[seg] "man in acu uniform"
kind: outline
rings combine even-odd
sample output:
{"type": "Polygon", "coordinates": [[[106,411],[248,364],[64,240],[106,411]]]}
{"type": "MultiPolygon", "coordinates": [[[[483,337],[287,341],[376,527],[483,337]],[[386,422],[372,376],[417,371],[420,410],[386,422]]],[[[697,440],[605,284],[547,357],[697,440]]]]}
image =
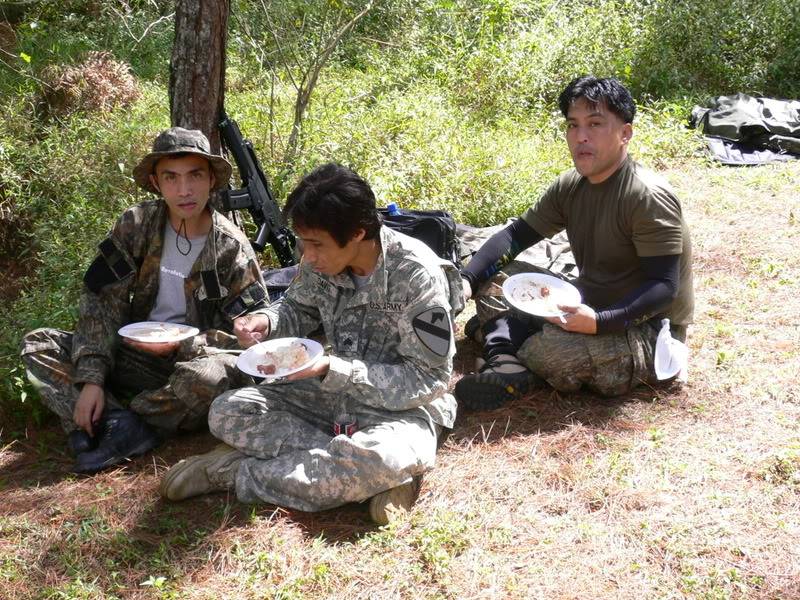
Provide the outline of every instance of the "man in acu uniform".
{"type": "Polygon", "coordinates": [[[266,292],[256,256],[242,231],[208,205],[210,193],[227,185],[232,167],[223,157],[211,154],[208,139],[199,131],[175,127],[158,135],[151,151],[134,170],[135,183],[146,190],[161,195],[161,199],[144,202],[125,211],[101,243],[98,254],[85,274],[76,332],[40,328],[24,336],[21,353],[30,380],[39,391],[46,406],[60,417],[72,450],[78,456],[74,471],[92,473],[154,448],[163,434],[206,427],[209,403],[224,390],[253,382],[235,369],[235,356],[214,352],[222,346],[238,347],[233,331],[233,319],[264,303],[266,292]],[[181,342],[142,343],[119,337],[117,332],[123,325],[148,320],[185,324],[199,328],[202,334],[181,342]]]}
{"type": "Polygon", "coordinates": [[[240,502],[265,502],[313,512],[371,498],[370,515],[378,523],[387,523],[394,508],[409,508],[417,496],[422,474],[434,465],[438,436],[455,421],[456,400],[447,391],[454,351],[452,318],[461,307],[461,281],[457,270],[419,241],[382,226],[371,188],[357,173],[336,164],[326,164],[307,175],[288,198],[285,211],[304,247],[300,272],[281,301],[238,320],[236,332],[243,347],[262,339],[310,335],[321,327],[330,350],[302,372],[289,376],[290,383],[270,383],[226,393],[215,400],[209,412],[209,430],[226,444],[206,454],[181,461],[166,474],[160,492],[168,499],[177,500],[217,490],[234,489],[240,502]],[[336,424],[355,423],[355,431],[335,430],[336,424]]]}
{"type": "Polygon", "coordinates": [[[454,390],[459,404],[466,409],[492,409],[544,382],[560,391],[571,392],[584,386],[601,395],[623,395],[641,383],[656,383],[653,361],[656,338],[663,318],[670,319],[672,336],[683,341],[692,318],[694,304],[690,237],[678,198],[665,181],[633,160],[626,151],[633,132],[634,102],[620,81],[587,76],[574,79],[560,95],[559,104],[567,123],[566,137],[575,168],[561,175],[523,216],[488,240],[463,271],[465,297],[476,295],[477,313],[467,333],[484,343],[484,362],[478,373],[461,378],[454,390]],[[510,310],[500,291],[501,282],[511,274],[532,270],[532,265],[511,261],[521,251],[566,229],[579,271],[579,278],[573,282],[582,294],[583,304],[562,307],[564,319],[531,317],[510,310]]]}

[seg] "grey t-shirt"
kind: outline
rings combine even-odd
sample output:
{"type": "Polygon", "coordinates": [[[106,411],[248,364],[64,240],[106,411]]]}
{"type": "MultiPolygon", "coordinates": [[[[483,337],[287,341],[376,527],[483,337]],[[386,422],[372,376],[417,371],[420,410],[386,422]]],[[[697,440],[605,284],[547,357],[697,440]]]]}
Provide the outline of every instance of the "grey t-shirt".
{"type": "Polygon", "coordinates": [[[158,293],[155,304],[149,315],[149,319],[153,321],[180,323],[185,323],[186,315],[186,301],[184,285],[184,280],[188,277],[193,265],[206,243],[207,235],[191,239],[191,249],[186,239],[182,235],[179,241],[176,233],[167,220],[164,232],[164,239],[160,265],[158,293]],[[183,250],[189,249],[188,254],[184,255],[178,250],[178,246],[183,250]]]}
{"type": "Polygon", "coordinates": [[[366,285],[370,278],[372,274],[363,275],[357,275],[350,270],[348,270],[348,274],[353,282],[354,286],[357,291],[362,289],[366,285]]]}

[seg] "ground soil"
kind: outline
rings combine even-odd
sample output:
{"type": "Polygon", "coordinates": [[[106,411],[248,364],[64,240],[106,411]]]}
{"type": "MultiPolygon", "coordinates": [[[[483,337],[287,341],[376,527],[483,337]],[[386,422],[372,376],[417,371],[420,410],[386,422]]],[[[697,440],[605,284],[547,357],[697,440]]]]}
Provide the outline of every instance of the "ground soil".
{"type": "Polygon", "coordinates": [[[10,258],[0,257],[0,273],[3,273],[2,281],[0,281],[0,302],[4,306],[10,306],[18,296],[22,288],[24,276],[28,274],[30,269],[24,264],[15,259],[10,258]]]}

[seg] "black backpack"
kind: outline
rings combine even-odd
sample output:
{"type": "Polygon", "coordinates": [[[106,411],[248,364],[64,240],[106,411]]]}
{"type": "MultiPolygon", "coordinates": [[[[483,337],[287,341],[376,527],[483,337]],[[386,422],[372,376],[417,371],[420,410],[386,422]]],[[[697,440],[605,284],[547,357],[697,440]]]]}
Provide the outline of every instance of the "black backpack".
{"type": "Polygon", "coordinates": [[[390,213],[389,208],[378,208],[386,226],[423,242],[427,245],[440,257],[450,261],[457,267],[461,267],[460,244],[456,233],[456,223],[448,212],[440,210],[403,210],[398,213],[390,213]]]}

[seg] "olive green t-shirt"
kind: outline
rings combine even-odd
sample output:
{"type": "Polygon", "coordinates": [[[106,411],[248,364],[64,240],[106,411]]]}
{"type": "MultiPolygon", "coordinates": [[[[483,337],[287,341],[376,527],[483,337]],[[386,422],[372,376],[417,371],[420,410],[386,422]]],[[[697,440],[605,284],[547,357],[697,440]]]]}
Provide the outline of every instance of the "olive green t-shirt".
{"type": "Polygon", "coordinates": [[[678,295],[668,308],[657,314],[668,317],[673,324],[686,326],[692,322],[694,305],[690,235],[682,214],[680,202],[664,179],[643,167],[628,157],[621,167],[605,181],[594,185],[573,169],[561,175],[546,191],[539,201],[521,217],[542,236],[551,237],[565,228],[579,269],[579,276],[575,284],[581,291],[584,302],[597,310],[608,308],[644,283],[646,278],[640,268],[639,257],[644,257],[680,254],[680,279],[678,295]]]}

